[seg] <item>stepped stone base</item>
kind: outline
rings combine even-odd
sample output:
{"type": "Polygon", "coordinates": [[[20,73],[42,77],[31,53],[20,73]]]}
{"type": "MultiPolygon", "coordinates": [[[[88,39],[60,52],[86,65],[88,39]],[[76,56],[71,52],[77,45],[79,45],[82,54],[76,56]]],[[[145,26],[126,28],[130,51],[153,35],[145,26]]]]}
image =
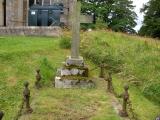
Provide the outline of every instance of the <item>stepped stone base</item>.
{"type": "Polygon", "coordinates": [[[55,78],[55,87],[58,88],[91,88],[95,86],[94,82],[88,78],[88,67],[84,65],[84,62],[82,57],[79,58],[81,59],[73,59],[69,57],[70,58],[67,58],[66,62],[63,67],[57,70],[57,74],[55,78]]]}
{"type": "Polygon", "coordinates": [[[66,61],[66,66],[73,66],[71,65],[76,66],[82,66],[83,67],[84,66],[84,62],[83,57],[79,57],[78,59],[74,58],[71,58],[71,56],[69,56],[66,61]]]}
{"type": "Polygon", "coordinates": [[[93,81],[91,80],[80,80],[76,79],[78,80],[73,79],[75,80],[70,79],[58,77],[56,77],[55,80],[55,87],[58,88],[93,88],[95,85],[93,81]]]}

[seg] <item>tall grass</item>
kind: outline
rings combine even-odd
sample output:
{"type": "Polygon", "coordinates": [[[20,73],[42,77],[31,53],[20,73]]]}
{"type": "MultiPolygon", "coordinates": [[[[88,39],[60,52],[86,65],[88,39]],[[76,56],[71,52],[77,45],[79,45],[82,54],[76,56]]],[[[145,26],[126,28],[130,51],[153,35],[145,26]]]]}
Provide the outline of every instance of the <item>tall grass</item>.
{"type": "Polygon", "coordinates": [[[113,72],[119,73],[123,76],[125,76],[128,81],[132,83],[136,83],[140,85],[140,87],[139,87],[145,96],[156,103],[160,104],[160,98],[159,100],[160,94],[160,43],[155,41],[155,43],[153,39],[142,38],[134,36],[129,36],[124,34],[105,31],[97,31],[93,32],[88,32],[83,34],[82,42],[81,47],[82,54],[86,57],[92,60],[94,63],[99,64],[103,62],[106,63],[113,72]]]}

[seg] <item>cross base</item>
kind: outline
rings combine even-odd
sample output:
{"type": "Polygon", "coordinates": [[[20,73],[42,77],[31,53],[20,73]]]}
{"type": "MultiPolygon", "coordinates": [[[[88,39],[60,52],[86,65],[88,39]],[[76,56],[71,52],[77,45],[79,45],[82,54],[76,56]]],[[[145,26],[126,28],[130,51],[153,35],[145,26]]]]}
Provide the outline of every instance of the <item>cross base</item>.
{"type": "Polygon", "coordinates": [[[65,65],[68,66],[77,66],[81,67],[84,66],[84,62],[83,57],[79,56],[79,58],[73,58],[70,56],[69,56],[66,61],[65,65]]]}
{"type": "Polygon", "coordinates": [[[68,57],[65,64],[60,68],[57,71],[57,72],[54,83],[56,88],[91,88],[95,86],[94,82],[87,76],[89,76],[89,72],[88,67],[84,65],[84,61],[82,57],[81,57],[78,59],[74,59],[70,57],[68,57]]]}
{"type": "Polygon", "coordinates": [[[64,78],[56,77],[55,80],[55,87],[58,88],[94,88],[95,87],[95,83],[91,80],[90,81],[88,77],[87,79],[85,78],[84,78],[80,80],[77,78],[78,79],[72,78],[64,78]]]}

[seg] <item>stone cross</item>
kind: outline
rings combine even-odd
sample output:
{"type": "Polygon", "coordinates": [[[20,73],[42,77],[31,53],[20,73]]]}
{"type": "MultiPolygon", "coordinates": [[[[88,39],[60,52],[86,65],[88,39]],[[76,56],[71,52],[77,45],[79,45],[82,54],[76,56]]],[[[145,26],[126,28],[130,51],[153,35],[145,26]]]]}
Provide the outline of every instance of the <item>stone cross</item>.
{"type": "Polygon", "coordinates": [[[66,61],[66,65],[69,66],[73,65],[74,66],[84,66],[84,64],[83,57],[79,56],[80,39],[80,23],[92,23],[93,21],[93,16],[85,15],[81,15],[81,0],[73,0],[73,4],[71,10],[72,8],[71,12],[72,10],[72,15],[70,17],[72,18],[70,18],[72,26],[72,38],[71,51],[71,55],[66,61]]]}
{"type": "Polygon", "coordinates": [[[71,17],[72,25],[72,38],[71,53],[71,58],[75,59],[79,59],[80,56],[79,55],[80,39],[80,23],[92,23],[93,19],[93,17],[88,15],[89,16],[85,15],[81,15],[81,0],[74,0],[73,2],[73,6],[72,10],[73,12],[71,17]]]}

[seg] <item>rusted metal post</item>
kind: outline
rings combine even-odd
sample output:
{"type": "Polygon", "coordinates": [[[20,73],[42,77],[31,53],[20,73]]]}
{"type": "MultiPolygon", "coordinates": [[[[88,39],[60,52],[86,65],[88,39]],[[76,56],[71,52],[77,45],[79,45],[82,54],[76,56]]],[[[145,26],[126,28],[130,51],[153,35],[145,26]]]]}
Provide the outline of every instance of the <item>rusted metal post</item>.
{"type": "Polygon", "coordinates": [[[25,86],[23,93],[24,101],[26,108],[26,113],[32,113],[33,110],[32,109],[30,106],[30,91],[28,87],[29,85],[30,84],[26,81],[24,84],[24,88],[25,86]]]}
{"type": "Polygon", "coordinates": [[[127,104],[129,100],[129,95],[128,91],[129,87],[130,86],[126,85],[124,87],[124,93],[122,94],[123,100],[122,110],[119,112],[119,115],[122,117],[127,117],[128,116],[127,109],[127,104]]]}
{"type": "Polygon", "coordinates": [[[41,78],[42,78],[40,73],[40,69],[37,69],[36,72],[36,79],[35,86],[38,90],[41,86],[40,83],[41,78]]]}
{"type": "Polygon", "coordinates": [[[4,115],[4,114],[1,110],[0,113],[0,120],[2,120],[2,119],[4,115]]]}
{"type": "Polygon", "coordinates": [[[113,93],[114,91],[114,89],[112,83],[112,75],[110,71],[108,74],[108,76],[105,76],[105,80],[107,81],[107,88],[108,92],[109,92],[113,93]]]}
{"type": "Polygon", "coordinates": [[[104,75],[105,67],[103,62],[100,66],[100,72],[99,76],[100,78],[104,78],[104,75]]]}

